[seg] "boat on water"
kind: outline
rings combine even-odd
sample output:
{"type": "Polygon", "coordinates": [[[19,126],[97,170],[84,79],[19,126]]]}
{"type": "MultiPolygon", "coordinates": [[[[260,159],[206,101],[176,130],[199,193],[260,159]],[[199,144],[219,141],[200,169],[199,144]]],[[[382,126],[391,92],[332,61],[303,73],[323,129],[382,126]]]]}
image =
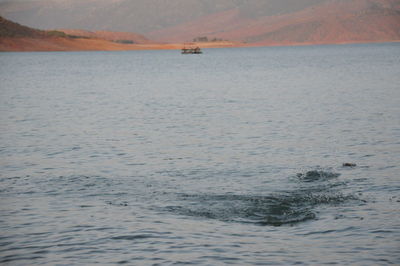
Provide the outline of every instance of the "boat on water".
{"type": "Polygon", "coordinates": [[[182,54],[202,54],[202,52],[200,48],[201,47],[195,46],[197,47],[189,46],[184,46],[181,51],[182,54]]]}

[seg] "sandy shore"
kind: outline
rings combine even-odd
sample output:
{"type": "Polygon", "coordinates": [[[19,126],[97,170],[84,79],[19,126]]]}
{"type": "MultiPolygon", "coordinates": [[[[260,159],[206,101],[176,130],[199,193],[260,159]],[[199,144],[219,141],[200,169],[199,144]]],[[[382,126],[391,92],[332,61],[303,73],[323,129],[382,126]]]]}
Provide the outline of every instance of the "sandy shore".
{"type": "MultiPolygon", "coordinates": [[[[184,45],[180,43],[172,44],[160,44],[156,43],[152,44],[122,44],[100,39],[88,39],[58,38],[0,38],[0,51],[16,52],[19,51],[113,51],[136,50],[164,50],[181,49],[184,45]]],[[[241,47],[246,45],[242,43],[228,42],[218,42],[196,43],[195,45],[201,48],[212,48],[235,47],[241,47]]]]}

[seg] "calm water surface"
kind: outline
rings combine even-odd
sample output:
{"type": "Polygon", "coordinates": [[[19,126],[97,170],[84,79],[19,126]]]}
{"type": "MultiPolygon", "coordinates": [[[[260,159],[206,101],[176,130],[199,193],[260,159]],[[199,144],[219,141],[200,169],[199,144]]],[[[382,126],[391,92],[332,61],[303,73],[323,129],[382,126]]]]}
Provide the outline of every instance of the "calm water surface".
{"type": "Polygon", "coordinates": [[[400,44],[228,49],[208,49],[201,55],[182,55],[177,51],[6,53],[0,55],[0,265],[87,265],[96,264],[162,265],[185,264],[212,265],[234,264],[241,265],[335,264],[372,265],[400,264],[400,44]],[[357,167],[342,167],[345,162],[357,163],[357,167]]]}

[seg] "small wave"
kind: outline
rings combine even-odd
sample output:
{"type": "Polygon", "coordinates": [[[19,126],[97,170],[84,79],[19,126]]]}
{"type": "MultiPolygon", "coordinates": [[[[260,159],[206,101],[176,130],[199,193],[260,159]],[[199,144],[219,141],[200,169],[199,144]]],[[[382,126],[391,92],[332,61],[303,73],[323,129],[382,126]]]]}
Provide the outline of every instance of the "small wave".
{"type": "Polygon", "coordinates": [[[27,255],[28,256],[10,255],[6,255],[0,259],[0,264],[8,264],[12,262],[14,263],[16,261],[27,261],[31,262],[36,259],[42,259],[45,257],[36,255],[31,256],[27,255]]]}
{"type": "Polygon", "coordinates": [[[110,238],[113,240],[135,240],[151,238],[155,237],[155,236],[147,234],[138,234],[134,235],[125,235],[117,236],[110,238]]]}

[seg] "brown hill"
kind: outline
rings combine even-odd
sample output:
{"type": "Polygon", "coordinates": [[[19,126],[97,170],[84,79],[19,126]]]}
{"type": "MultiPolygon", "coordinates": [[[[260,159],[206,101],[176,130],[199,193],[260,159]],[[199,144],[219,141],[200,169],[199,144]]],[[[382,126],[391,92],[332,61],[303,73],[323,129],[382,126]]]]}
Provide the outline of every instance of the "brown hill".
{"type": "Polygon", "coordinates": [[[30,28],[11,21],[7,20],[0,16],[0,38],[9,37],[15,37],[13,38],[22,37],[39,38],[44,37],[46,36],[45,31],[42,31],[30,28]]]}
{"type": "Polygon", "coordinates": [[[337,43],[360,42],[393,41],[400,40],[400,10],[399,1],[393,0],[362,0],[342,1],[336,0],[297,12],[291,15],[276,16],[267,18],[261,23],[255,23],[254,28],[254,34],[245,35],[248,42],[256,42],[262,44],[307,43],[337,43]]]}
{"type": "Polygon", "coordinates": [[[376,41],[391,41],[400,40],[400,0],[354,0],[350,1],[332,0],[291,13],[269,16],[263,16],[255,18],[247,16],[241,9],[233,9],[209,15],[184,24],[155,31],[148,34],[150,38],[162,41],[169,41],[174,42],[190,40],[198,36],[205,36],[209,38],[219,38],[266,45],[321,43],[365,42],[376,41]]]}
{"type": "Polygon", "coordinates": [[[38,30],[18,24],[0,17],[0,51],[63,51],[86,50],[119,50],[142,49],[149,49],[149,47],[134,45],[129,45],[117,43],[105,40],[86,37],[87,38],[77,38],[77,36],[72,36],[60,31],[48,31],[38,30]]]}
{"type": "MultiPolygon", "coordinates": [[[[69,34],[59,31],[46,31],[30,28],[10,21],[0,17],[0,51],[84,51],[88,50],[93,51],[98,50],[105,51],[128,50],[149,50],[172,49],[181,49],[183,44],[162,44],[152,43],[147,39],[140,35],[128,33],[114,32],[90,32],[78,30],[67,31],[69,34]]],[[[231,47],[238,44],[229,42],[216,42],[212,43],[200,43],[197,45],[203,48],[220,47],[231,47]]]]}

